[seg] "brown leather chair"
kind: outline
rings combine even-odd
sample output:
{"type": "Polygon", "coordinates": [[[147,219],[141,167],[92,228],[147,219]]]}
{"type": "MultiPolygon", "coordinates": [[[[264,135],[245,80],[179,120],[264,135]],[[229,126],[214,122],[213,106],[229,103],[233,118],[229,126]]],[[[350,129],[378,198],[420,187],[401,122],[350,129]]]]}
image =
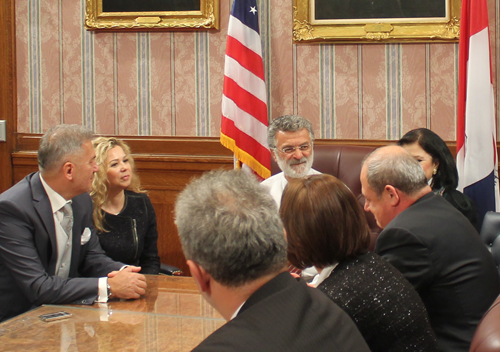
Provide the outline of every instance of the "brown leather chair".
{"type": "MultiPolygon", "coordinates": [[[[351,190],[357,198],[363,207],[365,200],[361,192],[360,174],[362,162],[365,156],[377,148],[371,147],[340,145],[314,145],[314,157],[313,168],[317,171],[335,176],[346,184],[351,190]]],[[[370,249],[373,250],[377,237],[381,230],[377,225],[373,215],[369,212],[364,212],[371,230],[372,235],[370,249]]],[[[272,160],[271,173],[274,174],[281,172],[278,165],[272,160]]]]}
{"type": "Polygon", "coordinates": [[[470,352],[500,352],[500,295],[490,308],[484,315],[475,332],[470,348],[470,352]]]}

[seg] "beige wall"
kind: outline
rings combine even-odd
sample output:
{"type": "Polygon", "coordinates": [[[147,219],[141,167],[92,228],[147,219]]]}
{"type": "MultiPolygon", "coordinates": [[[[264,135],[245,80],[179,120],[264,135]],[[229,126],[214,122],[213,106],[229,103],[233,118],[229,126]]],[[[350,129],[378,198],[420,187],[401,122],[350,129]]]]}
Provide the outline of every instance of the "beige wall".
{"type": "MultiPolygon", "coordinates": [[[[85,0],[16,0],[17,87],[18,103],[18,133],[39,133],[58,123],[81,123],[94,128],[97,133],[125,135],[194,136],[219,136],[220,112],[226,32],[231,0],[220,0],[220,30],[208,32],[184,32],[100,33],[83,30],[85,0]]],[[[270,114],[273,118],[283,114],[297,113],[313,120],[318,138],[397,139],[409,129],[428,126],[447,140],[455,140],[458,49],[456,43],[338,45],[292,44],[292,1],[260,0],[259,6],[270,114]]],[[[497,65],[497,0],[489,0],[490,21],[495,73],[497,65]]]]}

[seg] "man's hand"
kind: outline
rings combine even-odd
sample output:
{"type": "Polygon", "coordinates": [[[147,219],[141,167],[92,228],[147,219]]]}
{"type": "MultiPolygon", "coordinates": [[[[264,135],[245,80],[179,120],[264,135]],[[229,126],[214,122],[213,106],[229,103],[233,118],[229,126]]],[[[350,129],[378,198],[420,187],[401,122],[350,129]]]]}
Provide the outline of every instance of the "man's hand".
{"type": "Polygon", "coordinates": [[[141,267],[134,266],[130,265],[127,265],[123,267],[118,271],[113,271],[108,274],[108,278],[110,278],[114,277],[117,273],[126,269],[129,269],[129,271],[136,272],[140,272],[141,268],[141,267]]]}
{"type": "Polygon", "coordinates": [[[113,297],[125,299],[136,299],[145,294],[145,290],[147,286],[145,276],[137,273],[142,269],[139,267],[129,266],[120,271],[114,271],[108,274],[108,282],[113,297]]]}

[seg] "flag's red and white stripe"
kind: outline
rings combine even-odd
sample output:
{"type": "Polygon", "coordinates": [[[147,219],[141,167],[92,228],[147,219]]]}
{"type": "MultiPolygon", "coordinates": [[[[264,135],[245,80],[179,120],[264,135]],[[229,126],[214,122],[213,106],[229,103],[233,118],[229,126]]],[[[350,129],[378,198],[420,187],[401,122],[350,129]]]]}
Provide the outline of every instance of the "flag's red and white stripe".
{"type": "MultiPolygon", "coordinates": [[[[257,16],[256,10],[251,12],[252,7],[256,9],[255,1],[241,0],[235,0],[229,22],[224,74],[224,85],[222,103],[221,142],[224,146],[232,150],[238,160],[247,165],[261,177],[266,178],[270,176],[270,153],[267,143],[267,128],[268,124],[266,90],[262,57],[261,42],[259,32],[245,23],[245,16],[257,16]],[[235,6],[248,12],[243,15],[234,13],[235,6]]],[[[250,19],[255,21],[255,17],[250,19]]]]}
{"type": "Polygon", "coordinates": [[[457,166],[459,174],[459,189],[462,190],[474,200],[478,208],[480,223],[486,211],[494,211],[499,209],[498,171],[496,141],[496,130],[491,62],[487,4],[487,0],[463,0],[462,4],[459,53],[459,84],[457,130],[457,166]]]}

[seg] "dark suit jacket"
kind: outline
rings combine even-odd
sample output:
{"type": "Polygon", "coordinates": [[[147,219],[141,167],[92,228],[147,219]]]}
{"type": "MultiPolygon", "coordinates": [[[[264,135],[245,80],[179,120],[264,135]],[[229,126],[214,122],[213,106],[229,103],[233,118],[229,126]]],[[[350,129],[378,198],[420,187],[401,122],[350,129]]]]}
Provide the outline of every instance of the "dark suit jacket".
{"type": "Polygon", "coordinates": [[[368,347],[351,319],[341,309],[322,293],[318,290],[308,287],[304,281],[298,281],[287,272],[279,275],[261,287],[245,302],[237,316],[212,334],[192,351],[215,351],[219,352],[228,351],[285,351],[289,352],[300,351],[312,351],[316,352],[337,351],[354,352],[369,351],[368,347]]]}
{"type": "Polygon", "coordinates": [[[72,205],[74,217],[73,232],[73,241],[70,272],[70,279],[63,279],[55,275],[55,268],[57,260],[57,247],[52,209],[47,195],[41,183],[39,173],[33,173],[5,192],[0,197],[0,321],[24,312],[35,306],[53,303],[74,303],[90,304],[96,299],[98,292],[98,277],[103,277],[113,270],[118,270],[124,265],[108,258],[101,249],[97,236],[93,233],[87,244],[81,245],[81,235],[86,227],[92,228],[92,203],[88,194],[82,194],[74,198],[72,205]]]}
{"type": "Polygon", "coordinates": [[[481,318],[500,292],[500,280],[492,257],[481,241],[471,222],[442,197],[430,192],[400,214],[382,231],[377,240],[375,251],[403,273],[420,295],[427,309],[431,324],[436,334],[440,348],[444,351],[468,351],[475,330],[481,318]]]}

